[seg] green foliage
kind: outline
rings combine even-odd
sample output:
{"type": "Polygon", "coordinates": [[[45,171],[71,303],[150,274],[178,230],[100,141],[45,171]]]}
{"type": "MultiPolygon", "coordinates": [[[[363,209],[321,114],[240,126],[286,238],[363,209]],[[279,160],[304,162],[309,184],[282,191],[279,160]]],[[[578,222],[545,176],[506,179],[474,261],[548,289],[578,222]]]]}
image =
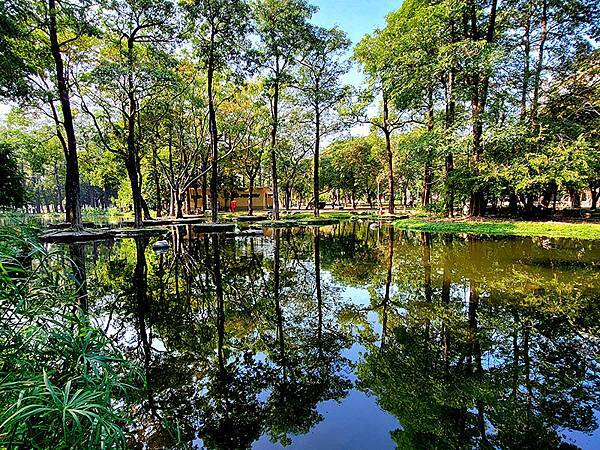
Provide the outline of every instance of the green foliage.
{"type": "Polygon", "coordinates": [[[61,261],[60,254],[46,250],[27,234],[26,229],[14,228],[1,228],[2,244],[0,251],[0,354],[0,445],[9,447],[22,446],[33,448],[119,448],[125,445],[124,424],[128,420],[127,403],[135,397],[142,379],[137,369],[123,358],[100,329],[94,326],[85,312],[79,309],[78,300],[82,290],[65,267],[55,272],[54,266],[61,261]]]}
{"type": "Polygon", "coordinates": [[[0,192],[3,193],[0,199],[0,207],[21,207],[25,202],[25,189],[23,175],[17,164],[12,146],[8,144],[0,142],[0,192]]]}
{"type": "Polygon", "coordinates": [[[28,49],[23,39],[27,32],[26,21],[30,6],[26,0],[7,0],[0,3],[0,97],[10,97],[14,98],[23,97],[29,90],[26,78],[32,70],[32,66],[25,56],[28,49]]]}

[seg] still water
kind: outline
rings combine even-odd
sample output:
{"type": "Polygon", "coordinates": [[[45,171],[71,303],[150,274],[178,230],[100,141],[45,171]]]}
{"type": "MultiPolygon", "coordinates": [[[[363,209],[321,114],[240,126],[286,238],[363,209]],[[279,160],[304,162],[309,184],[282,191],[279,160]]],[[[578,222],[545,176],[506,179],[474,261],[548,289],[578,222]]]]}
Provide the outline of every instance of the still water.
{"type": "Polygon", "coordinates": [[[599,420],[599,349],[600,242],[534,238],[489,238],[402,232],[378,223],[345,223],[324,227],[269,229],[241,236],[195,234],[190,226],[171,229],[168,251],[153,250],[157,237],[143,237],[64,247],[79,268],[82,298],[94,320],[126,354],[144,370],[148,382],[146,399],[135,407],[135,422],[129,429],[129,445],[134,448],[172,448],[178,440],[198,449],[290,449],[500,448],[600,448],[599,420]]]}

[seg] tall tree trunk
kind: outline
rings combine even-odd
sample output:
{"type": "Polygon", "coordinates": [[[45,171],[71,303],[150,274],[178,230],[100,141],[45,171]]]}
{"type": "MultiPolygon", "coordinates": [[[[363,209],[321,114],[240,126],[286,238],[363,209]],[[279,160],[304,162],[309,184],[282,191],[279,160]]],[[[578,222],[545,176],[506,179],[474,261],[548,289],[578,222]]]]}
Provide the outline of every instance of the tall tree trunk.
{"type": "Polygon", "coordinates": [[[41,191],[39,187],[40,186],[36,187],[35,207],[35,211],[37,214],[41,214],[42,210],[41,203],[41,191]]]}
{"type": "Polygon", "coordinates": [[[207,171],[206,173],[208,163],[207,160],[203,159],[202,162],[202,168],[201,185],[202,207],[202,211],[203,215],[206,212],[207,208],[207,203],[208,199],[207,192],[207,171]]]}
{"type": "Polygon", "coordinates": [[[547,0],[542,0],[542,7],[541,26],[540,41],[538,49],[538,53],[534,78],[534,88],[531,109],[531,121],[532,131],[536,132],[538,124],[538,114],[540,93],[542,69],[543,69],[543,63],[545,47],[545,43],[547,38],[547,0]]]}
{"type": "Polygon", "coordinates": [[[183,218],[183,205],[184,201],[183,194],[179,192],[178,188],[175,192],[176,204],[176,218],[183,218]]]}
{"type": "MultiPolygon", "coordinates": [[[[432,157],[432,148],[428,146],[425,162],[423,179],[421,201],[421,205],[424,207],[431,203],[431,188],[433,180],[432,157]]],[[[434,124],[433,97],[433,88],[428,88],[427,115],[427,127],[429,133],[433,132],[434,124]]]]}
{"type": "Polygon", "coordinates": [[[249,184],[248,205],[248,215],[251,216],[253,215],[253,199],[254,191],[255,175],[251,175],[249,178],[249,184]]]}
{"type": "Polygon", "coordinates": [[[320,212],[319,207],[319,163],[320,141],[320,120],[319,107],[320,106],[316,105],[315,112],[315,143],[314,147],[313,168],[313,185],[314,207],[314,217],[319,217],[320,212]]]}
{"type": "Polygon", "coordinates": [[[64,209],[62,203],[62,194],[60,178],[57,166],[55,162],[54,167],[54,174],[56,186],[56,207],[57,211],[64,212],[64,209]]]}
{"type": "MultiPolygon", "coordinates": [[[[446,133],[449,135],[454,124],[455,109],[454,90],[454,70],[450,70],[448,73],[448,77],[446,85],[446,98],[445,119],[446,133]]],[[[449,150],[445,158],[446,183],[447,195],[447,213],[448,217],[454,217],[454,189],[450,182],[451,177],[454,169],[453,153],[449,150]]]]}
{"type": "MultiPolygon", "coordinates": [[[[279,205],[277,171],[276,148],[277,140],[278,118],[279,85],[279,79],[277,73],[274,83],[274,91],[272,109],[271,147],[270,151],[272,183],[273,207],[273,220],[279,220],[279,205]]],[[[276,68],[278,73],[279,64],[277,59],[276,68]]]]}
{"type": "Polygon", "coordinates": [[[211,180],[210,184],[211,204],[211,216],[212,222],[218,222],[218,197],[217,193],[218,179],[218,133],[216,119],[216,113],[214,104],[213,83],[214,69],[212,49],[212,38],[207,78],[208,103],[209,109],[209,126],[211,141],[212,160],[211,163],[211,180]]]}
{"type": "Polygon", "coordinates": [[[520,112],[520,120],[525,121],[527,114],[527,96],[529,88],[530,68],[530,48],[531,44],[530,39],[531,17],[531,3],[528,3],[528,12],[524,29],[523,42],[524,61],[522,85],[521,89],[520,112]]]}
{"type": "Polygon", "coordinates": [[[66,150],[65,154],[66,162],[65,194],[66,200],[66,221],[70,223],[71,227],[75,229],[83,229],[81,214],[80,191],[79,171],[77,149],[68,85],[66,80],[58,36],[56,16],[56,4],[55,0],[48,0],[49,26],[49,32],[51,52],[55,63],[57,87],[60,100],[63,119],[62,122],[66,137],[66,150]]]}
{"type": "Polygon", "coordinates": [[[134,227],[139,228],[143,226],[142,212],[141,190],[139,185],[138,174],[137,167],[136,169],[135,154],[132,158],[129,154],[126,160],[126,167],[128,175],[132,189],[133,205],[134,219],[134,227]]]}
{"type": "Polygon", "coordinates": [[[393,156],[391,146],[391,132],[389,128],[389,115],[388,98],[384,91],[383,96],[383,116],[387,163],[388,177],[388,189],[389,193],[388,210],[389,214],[394,214],[395,199],[393,163],[393,156]]]}
{"type": "Polygon", "coordinates": [[[137,113],[137,106],[135,96],[135,89],[133,77],[134,64],[133,57],[133,51],[134,39],[131,35],[127,41],[128,80],[128,92],[129,110],[126,118],[127,126],[127,147],[126,166],[132,189],[134,220],[134,227],[139,228],[143,226],[143,211],[141,189],[141,184],[139,178],[139,165],[138,154],[135,139],[135,125],[137,113]]]}
{"type": "Polygon", "coordinates": [[[159,173],[157,165],[157,146],[153,144],[152,155],[153,177],[154,179],[156,200],[156,207],[155,209],[157,217],[161,217],[162,213],[162,204],[160,184],[159,173]]]}
{"type": "MultiPolygon", "coordinates": [[[[472,135],[472,142],[473,170],[475,175],[479,176],[479,169],[482,153],[483,115],[485,111],[486,102],[489,85],[489,74],[477,72],[470,77],[471,85],[472,135]]],[[[470,205],[470,214],[474,216],[480,216],[484,214],[486,201],[484,188],[479,187],[471,194],[470,205]]],[[[488,25],[485,39],[488,44],[493,43],[495,32],[495,26],[497,11],[497,0],[492,0],[488,21],[488,25]]],[[[475,41],[479,41],[481,37],[478,30],[477,17],[475,2],[471,2],[470,13],[470,38],[475,41]]]]}

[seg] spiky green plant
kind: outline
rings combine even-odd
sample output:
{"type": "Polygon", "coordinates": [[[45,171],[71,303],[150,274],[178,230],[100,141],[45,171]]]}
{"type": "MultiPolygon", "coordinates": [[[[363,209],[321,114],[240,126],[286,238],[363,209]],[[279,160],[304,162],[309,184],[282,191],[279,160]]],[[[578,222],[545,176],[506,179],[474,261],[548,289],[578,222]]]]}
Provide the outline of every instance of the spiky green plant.
{"type": "Polygon", "coordinates": [[[123,428],[129,422],[127,405],[138,393],[136,386],[143,386],[143,378],[139,370],[121,356],[102,331],[93,325],[77,301],[77,286],[67,266],[59,263],[64,257],[60,252],[50,251],[40,245],[30,231],[16,226],[0,228],[0,448],[124,448],[126,443],[123,428]]]}

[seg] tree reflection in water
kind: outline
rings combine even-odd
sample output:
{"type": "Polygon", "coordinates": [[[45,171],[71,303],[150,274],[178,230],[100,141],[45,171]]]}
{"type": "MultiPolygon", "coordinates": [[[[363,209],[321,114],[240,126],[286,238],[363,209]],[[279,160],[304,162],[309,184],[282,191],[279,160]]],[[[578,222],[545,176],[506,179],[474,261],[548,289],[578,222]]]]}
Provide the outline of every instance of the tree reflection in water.
{"type": "Polygon", "coordinates": [[[131,447],[166,448],[185,445],[215,449],[248,449],[262,436],[287,445],[324,420],[318,406],[327,400],[343,400],[357,375],[356,388],[368,393],[401,424],[392,434],[399,448],[557,448],[565,445],[561,429],[592,431],[597,427],[593,412],[598,409],[598,285],[599,244],[557,240],[553,248],[537,239],[490,240],[396,232],[391,227],[344,223],[331,227],[265,231],[265,237],[234,238],[223,235],[196,235],[190,227],[173,228],[170,251],[158,254],[150,246],[152,239],[142,237],[86,247],[73,247],[69,251],[82,291],[82,303],[146,374],[145,403],[132,405],[136,420],[129,425],[131,447]],[[357,304],[347,294],[362,289],[370,294],[370,305],[357,304]],[[357,343],[365,351],[357,361],[348,361],[346,350],[357,343]]]}
{"type": "MultiPolygon", "coordinates": [[[[591,432],[597,428],[593,410],[598,408],[598,369],[594,347],[599,343],[592,316],[597,320],[597,280],[585,279],[585,273],[569,279],[569,274],[562,274],[562,280],[544,284],[543,278],[550,275],[530,266],[515,266],[513,276],[530,280],[536,275],[540,278],[536,286],[516,285],[506,278],[510,271],[504,266],[505,273],[495,274],[485,264],[498,263],[497,256],[508,256],[488,242],[470,238],[459,243],[438,238],[437,261],[431,262],[430,236],[421,235],[424,284],[415,290],[414,279],[401,267],[395,277],[405,287],[393,300],[389,313],[395,326],[382,349],[372,344],[358,368],[361,388],[375,396],[382,407],[396,416],[402,427],[393,433],[398,448],[568,448],[557,430],[564,428],[591,432]],[[431,276],[436,271],[442,274],[438,291],[431,276]]],[[[528,253],[517,246],[517,261],[528,253]]],[[[404,260],[412,258],[402,251],[404,260]]]]}

